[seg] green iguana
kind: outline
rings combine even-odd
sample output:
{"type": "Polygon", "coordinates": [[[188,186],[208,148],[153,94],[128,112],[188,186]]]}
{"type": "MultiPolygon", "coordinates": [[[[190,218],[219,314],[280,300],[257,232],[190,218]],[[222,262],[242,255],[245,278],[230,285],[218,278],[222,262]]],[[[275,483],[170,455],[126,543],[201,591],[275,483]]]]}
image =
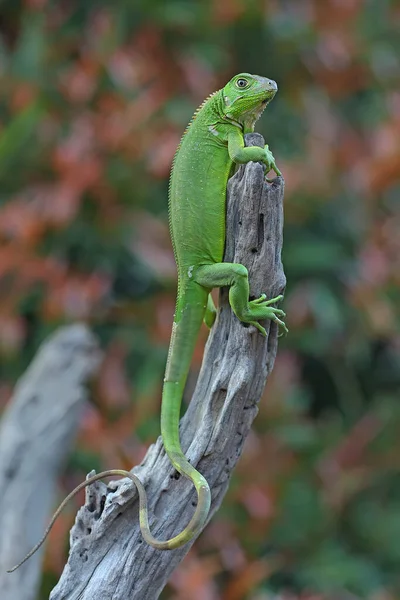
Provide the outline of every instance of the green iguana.
{"type": "Polygon", "coordinates": [[[193,516],[186,528],[173,538],[164,541],[154,538],[149,529],[146,491],[134,473],[118,469],[107,470],[88,478],[73,490],[65,499],[55,513],[41,540],[20,563],[8,572],[13,571],[29,558],[42,544],[59,514],[69,500],[81,489],[104,477],[119,476],[130,478],[137,487],[140,501],[140,526],[144,540],[159,550],[178,548],[200,533],[208,516],[211,498],[208,482],[187,460],[181,448],[179,436],[179,425],[181,401],[197,336],[203,319],[211,327],[215,319],[216,311],[210,293],[214,287],[229,286],[229,302],[234,313],[243,322],[253,325],[265,336],[266,331],[259,321],[270,318],[285,330],[284,311],[270,306],[281,300],[282,296],[267,300],[264,294],[255,300],[249,301],[248,271],[243,265],[222,262],[225,243],[225,210],[227,182],[236,164],[258,161],[264,162],[266,173],[272,169],[280,175],[273,156],[268,147],[244,147],[244,134],[253,131],[255,123],[278,90],[275,81],[258,76],[242,73],[232,78],[224,88],[210,95],[195,113],[183,136],[174,158],[169,187],[169,224],[178,273],[177,299],[163,388],[161,415],[161,434],[166,453],[177,471],[193,482],[198,496],[197,506],[193,516]]]}

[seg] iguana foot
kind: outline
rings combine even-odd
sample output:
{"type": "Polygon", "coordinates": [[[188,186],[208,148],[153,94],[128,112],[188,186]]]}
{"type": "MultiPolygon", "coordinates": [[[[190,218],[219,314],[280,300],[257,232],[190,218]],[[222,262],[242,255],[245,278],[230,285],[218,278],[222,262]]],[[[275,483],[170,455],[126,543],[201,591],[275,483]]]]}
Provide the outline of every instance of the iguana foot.
{"type": "Polygon", "coordinates": [[[277,323],[287,334],[288,330],[285,323],[278,317],[285,317],[286,315],[284,311],[280,309],[269,306],[283,299],[282,294],[276,297],[268,300],[265,299],[267,295],[263,294],[259,298],[248,302],[248,310],[241,316],[241,320],[255,326],[264,336],[268,335],[265,329],[259,322],[259,320],[269,319],[277,323]]]}

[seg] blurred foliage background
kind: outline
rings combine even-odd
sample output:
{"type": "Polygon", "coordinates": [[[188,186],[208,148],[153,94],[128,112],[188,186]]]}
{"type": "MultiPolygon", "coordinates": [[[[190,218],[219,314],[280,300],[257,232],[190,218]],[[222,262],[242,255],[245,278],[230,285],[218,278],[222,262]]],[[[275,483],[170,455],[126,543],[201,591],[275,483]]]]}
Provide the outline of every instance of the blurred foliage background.
{"type": "MultiPolygon", "coordinates": [[[[400,90],[400,2],[392,0],[202,0],[2,0],[0,12],[0,406],[5,407],[17,377],[21,375],[41,342],[58,324],[80,320],[89,322],[105,349],[105,364],[93,388],[76,446],[60,482],[60,499],[91,470],[138,463],[158,433],[160,393],[174,304],[176,276],[167,223],[167,190],[170,165],[178,141],[197,104],[239,71],[251,71],[277,80],[280,91],[257,126],[268,142],[286,179],[284,261],[288,282],[285,304],[290,335],[281,339],[276,366],[260,404],[260,412],[223,506],[165,590],[163,599],[227,600],[287,598],[368,598],[390,600],[400,595],[400,403],[399,281],[400,277],[400,90]]],[[[57,523],[48,545],[40,600],[47,597],[65,562],[69,530],[76,507],[71,506],[57,523]]],[[[193,378],[200,367],[205,331],[193,363],[193,378]]]]}

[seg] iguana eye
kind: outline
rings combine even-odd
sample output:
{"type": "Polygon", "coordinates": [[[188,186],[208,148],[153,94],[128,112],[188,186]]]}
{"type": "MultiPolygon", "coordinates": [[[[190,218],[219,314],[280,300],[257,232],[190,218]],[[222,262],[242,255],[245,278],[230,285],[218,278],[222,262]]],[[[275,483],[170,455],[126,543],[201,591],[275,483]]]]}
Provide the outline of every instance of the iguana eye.
{"type": "Polygon", "coordinates": [[[239,78],[236,83],[237,87],[242,89],[246,87],[248,85],[248,81],[246,79],[242,78],[239,78]]]}

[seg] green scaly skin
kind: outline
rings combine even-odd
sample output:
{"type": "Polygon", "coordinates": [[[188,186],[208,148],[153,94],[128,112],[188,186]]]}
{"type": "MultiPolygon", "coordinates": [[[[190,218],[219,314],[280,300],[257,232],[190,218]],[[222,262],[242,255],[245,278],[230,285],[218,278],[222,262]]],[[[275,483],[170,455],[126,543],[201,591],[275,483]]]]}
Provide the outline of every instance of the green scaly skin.
{"type": "Polygon", "coordinates": [[[96,474],[83,482],[68,495],[54,514],[42,539],[20,563],[8,572],[15,570],[41,546],[59,514],[69,500],[81,489],[104,477],[113,476],[129,477],[138,489],[140,505],[140,526],[145,542],[161,550],[178,548],[200,533],[208,517],[211,501],[210,489],[206,480],[187,460],[181,448],[179,437],[179,422],[182,397],[198,332],[203,319],[210,328],[215,320],[216,310],[209,293],[214,287],[229,286],[229,299],[232,310],[242,322],[253,325],[265,336],[267,331],[258,321],[270,318],[286,331],[283,311],[270,305],[282,300],[282,296],[267,300],[264,294],[255,300],[249,302],[249,286],[247,269],[242,264],[222,263],[225,241],[225,212],[227,182],[235,165],[255,161],[264,162],[266,173],[273,169],[277,175],[281,174],[267,145],[263,147],[244,147],[244,134],[253,131],[255,123],[277,91],[277,84],[273,81],[259,76],[243,73],[236,76],[222,89],[211,95],[198,109],[184,134],[174,159],[169,188],[169,207],[170,229],[178,272],[178,292],[163,389],[161,415],[161,432],[166,453],[177,471],[193,482],[198,496],[197,507],[190,522],[182,532],[168,540],[157,540],[149,531],[147,500],[145,489],[137,477],[129,471],[115,469],[96,474]]]}

